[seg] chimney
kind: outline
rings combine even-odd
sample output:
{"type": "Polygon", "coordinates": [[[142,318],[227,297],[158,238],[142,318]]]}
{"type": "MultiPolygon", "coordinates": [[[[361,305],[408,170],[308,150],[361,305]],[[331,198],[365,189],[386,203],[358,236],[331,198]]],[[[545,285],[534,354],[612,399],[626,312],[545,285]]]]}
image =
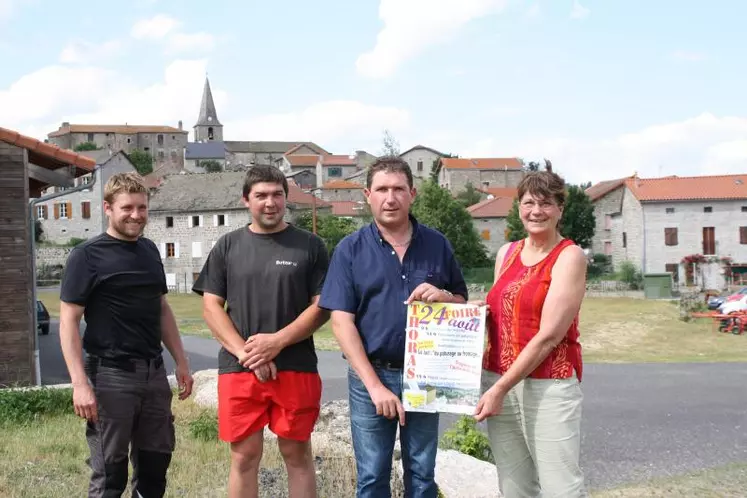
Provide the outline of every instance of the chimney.
{"type": "Polygon", "coordinates": [[[70,123],[68,122],[63,122],[61,128],[61,129],[68,128],[70,127],[70,123]]]}
{"type": "Polygon", "coordinates": [[[183,124],[182,120],[179,120],[178,123],[178,128],[179,130],[183,130],[183,124]]]}

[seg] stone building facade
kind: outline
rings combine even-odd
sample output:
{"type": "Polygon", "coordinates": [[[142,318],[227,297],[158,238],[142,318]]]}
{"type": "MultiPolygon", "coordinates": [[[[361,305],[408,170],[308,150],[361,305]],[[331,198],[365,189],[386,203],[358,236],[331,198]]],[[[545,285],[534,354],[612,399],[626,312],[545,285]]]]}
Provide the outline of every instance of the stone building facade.
{"type": "MultiPolygon", "coordinates": [[[[37,205],[36,210],[37,219],[41,221],[44,241],[59,244],[67,244],[72,238],[83,239],[88,239],[106,230],[108,223],[103,207],[104,188],[109,179],[115,174],[136,171],[126,154],[120,151],[97,162],[97,168],[95,172],[76,179],[76,185],[90,183],[93,175],[97,176],[96,180],[91,188],[58,197],[47,202],[37,205]]],[[[60,187],[53,187],[45,192],[60,190],[60,187]]]]}
{"type": "MultiPolygon", "coordinates": [[[[595,212],[599,203],[606,203],[606,207],[599,208],[605,216],[609,214],[608,220],[602,219],[606,226],[600,239],[610,254],[616,269],[626,260],[631,262],[644,273],[672,272],[675,282],[686,283],[686,272],[681,260],[687,255],[700,254],[717,264],[724,257],[730,258],[735,268],[747,268],[747,175],[730,175],[726,176],[674,177],[643,179],[636,177],[625,179],[623,184],[595,200],[595,212]],[[617,204],[621,208],[616,212],[611,212],[617,204]]],[[[709,271],[704,277],[706,287],[717,289],[724,285],[723,276],[717,271],[709,271]]]]}
{"type": "Polygon", "coordinates": [[[596,223],[595,228],[595,232],[590,249],[592,254],[605,254],[609,256],[613,256],[613,219],[621,213],[624,188],[625,178],[600,182],[588,188],[586,192],[594,206],[594,214],[596,223]]]}
{"type": "Polygon", "coordinates": [[[327,183],[318,190],[318,194],[324,201],[350,201],[354,202],[365,201],[364,187],[356,183],[343,180],[335,180],[327,183]]]}
{"type": "Polygon", "coordinates": [[[178,128],[167,126],[139,125],[79,125],[63,122],[59,129],[48,134],[49,142],[57,145],[62,148],[72,149],[81,144],[88,142],[94,143],[99,149],[109,150],[115,153],[121,150],[127,153],[137,150],[146,152],[153,157],[153,170],[161,169],[171,171],[178,171],[184,168],[184,149],[188,141],[188,132],[182,129],[181,121],[178,128]]]}
{"type": "Polygon", "coordinates": [[[465,189],[467,184],[471,183],[474,188],[511,187],[517,187],[524,176],[523,162],[515,158],[482,158],[478,159],[458,158],[442,158],[440,162],[439,179],[439,184],[454,194],[457,194],[465,189]]]}
{"type": "Polygon", "coordinates": [[[414,177],[420,180],[427,180],[430,176],[434,166],[441,158],[445,157],[445,154],[426,146],[418,145],[400,154],[400,158],[407,162],[411,169],[414,177]]]}
{"type": "Polygon", "coordinates": [[[485,247],[490,258],[494,259],[495,255],[502,245],[506,243],[507,217],[513,203],[513,199],[506,197],[492,197],[491,197],[467,208],[473,219],[473,224],[481,240],[485,247]]]}

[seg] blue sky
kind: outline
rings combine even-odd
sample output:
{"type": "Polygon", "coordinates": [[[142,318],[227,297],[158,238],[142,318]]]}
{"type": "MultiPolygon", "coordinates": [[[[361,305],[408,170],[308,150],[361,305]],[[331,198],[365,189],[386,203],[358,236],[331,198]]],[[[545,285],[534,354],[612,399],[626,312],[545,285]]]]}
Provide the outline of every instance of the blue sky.
{"type": "Polygon", "coordinates": [[[205,72],[209,75],[227,140],[311,140],[338,154],[360,149],[379,153],[383,129],[390,129],[404,150],[418,143],[466,157],[515,156],[531,159],[546,157],[571,181],[597,181],[638,173],[642,176],[741,173],[747,172],[747,69],[743,52],[747,42],[741,20],[747,18],[747,2],[717,0],[713,2],[620,0],[291,0],[228,2],[137,0],[110,10],[94,1],[0,0],[0,54],[5,62],[0,77],[0,124],[43,139],[63,121],[78,123],[176,124],[181,119],[189,129],[196,120],[205,72]]]}

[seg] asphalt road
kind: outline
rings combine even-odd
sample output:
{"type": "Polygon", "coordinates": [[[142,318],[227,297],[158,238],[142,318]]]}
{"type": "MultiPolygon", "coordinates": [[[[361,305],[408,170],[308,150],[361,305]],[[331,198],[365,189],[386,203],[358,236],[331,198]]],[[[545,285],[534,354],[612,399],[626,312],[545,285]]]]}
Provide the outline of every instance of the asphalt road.
{"type": "MultiPolygon", "coordinates": [[[[583,387],[585,397],[583,421],[582,463],[590,488],[603,488],[659,476],[673,475],[734,462],[747,462],[747,363],[727,363],[723,364],[701,364],[585,365],[583,387]]],[[[347,398],[346,373],[347,365],[338,352],[319,352],[319,369],[324,382],[323,401],[347,398]]],[[[69,379],[60,353],[57,323],[53,322],[49,336],[40,336],[41,370],[44,384],[68,383],[69,379]]],[[[218,345],[215,341],[185,336],[184,341],[194,370],[217,368],[218,345]]],[[[457,417],[442,415],[441,432],[447,429],[457,417]]],[[[167,369],[173,372],[173,361],[166,353],[167,369]]]]}

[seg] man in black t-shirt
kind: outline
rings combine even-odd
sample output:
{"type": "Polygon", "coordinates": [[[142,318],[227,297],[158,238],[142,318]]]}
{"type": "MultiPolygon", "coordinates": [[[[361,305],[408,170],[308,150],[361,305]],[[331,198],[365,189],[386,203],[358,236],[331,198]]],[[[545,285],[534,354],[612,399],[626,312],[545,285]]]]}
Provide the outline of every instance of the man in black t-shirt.
{"type": "Polygon", "coordinates": [[[316,497],[315,473],[310,444],[310,436],[319,414],[322,389],[312,335],[328,318],[328,314],[317,306],[328,264],[328,255],[321,238],[283,221],[288,184],[283,172],[272,166],[255,166],[248,171],[243,189],[243,199],[251,214],[252,223],[222,236],[211,251],[193,290],[203,296],[204,316],[209,327],[222,346],[219,356],[218,409],[220,438],[231,444],[231,464],[228,487],[228,497],[258,496],[258,471],[263,448],[263,430],[266,425],[278,436],[278,445],[287,467],[290,497],[316,497]]]}
{"type": "Polygon", "coordinates": [[[68,258],[61,287],[60,328],[61,347],[73,385],[73,401],[76,414],[87,420],[86,435],[90,449],[91,474],[88,497],[113,497],[122,495],[127,485],[129,452],[134,471],[132,486],[134,497],[161,497],[165,494],[167,472],[175,444],[173,418],[171,410],[172,394],[163,364],[161,343],[163,342],[176,362],[176,378],[180,388],[179,399],[190,396],[193,382],[174,317],[166,299],[167,288],[159,251],[153,242],[141,236],[147,220],[147,189],[137,173],[114,174],[105,186],[104,210],[108,218],[108,230],[74,248],[68,258]],[[85,317],[86,328],[82,343],[79,330],[81,317],[85,317]],[[81,348],[88,354],[84,361],[81,348]]]}

